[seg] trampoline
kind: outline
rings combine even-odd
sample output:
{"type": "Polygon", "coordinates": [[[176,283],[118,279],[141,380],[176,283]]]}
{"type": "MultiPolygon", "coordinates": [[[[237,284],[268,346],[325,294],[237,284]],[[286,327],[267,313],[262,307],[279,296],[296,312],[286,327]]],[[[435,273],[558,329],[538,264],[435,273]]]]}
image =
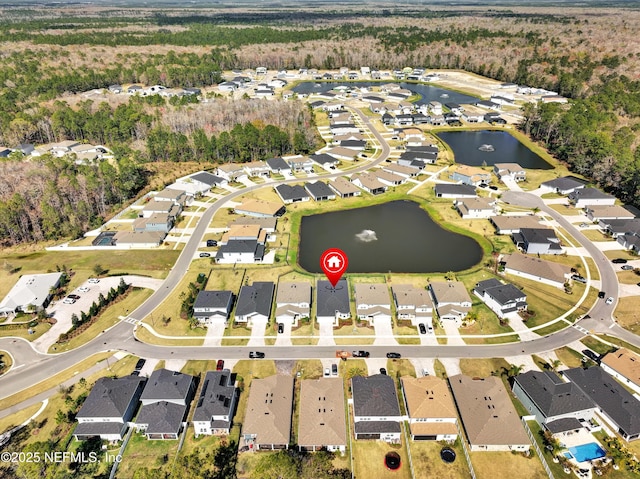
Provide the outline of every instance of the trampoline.
{"type": "Polygon", "coordinates": [[[400,468],[401,464],[401,460],[400,455],[396,452],[391,451],[385,455],[385,466],[390,470],[396,470],[400,468]]]}
{"type": "Polygon", "coordinates": [[[456,455],[455,451],[450,448],[443,448],[440,453],[441,459],[446,463],[452,463],[456,460],[456,455]]]}

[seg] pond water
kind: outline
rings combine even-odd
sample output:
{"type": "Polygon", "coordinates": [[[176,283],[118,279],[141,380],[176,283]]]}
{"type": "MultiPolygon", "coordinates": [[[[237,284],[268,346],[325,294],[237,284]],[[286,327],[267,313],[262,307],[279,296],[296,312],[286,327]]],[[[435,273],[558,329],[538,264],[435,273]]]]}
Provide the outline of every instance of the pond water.
{"type": "MultiPolygon", "coordinates": [[[[412,91],[419,94],[423,97],[415,103],[419,105],[428,103],[431,101],[438,101],[442,103],[476,103],[479,99],[474,97],[453,91],[428,85],[400,82],[385,80],[377,82],[302,82],[294,87],[292,90],[297,93],[319,93],[331,90],[342,85],[352,88],[361,87],[379,86],[389,83],[398,83],[401,87],[412,91]]],[[[371,95],[377,95],[374,91],[371,95]]]]}
{"type": "Polygon", "coordinates": [[[496,163],[517,163],[523,168],[547,170],[554,167],[511,135],[504,131],[482,131],[449,131],[437,133],[438,137],[450,146],[455,156],[456,163],[473,166],[492,166],[496,163]]]}
{"type": "Polygon", "coordinates": [[[466,270],[482,260],[482,249],[476,241],[469,237],[446,230],[434,221],[417,203],[410,201],[393,201],[379,205],[302,217],[300,230],[299,265],[309,272],[320,273],[320,257],[325,250],[333,247],[341,249],[347,254],[349,261],[348,273],[390,272],[425,273],[466,270]]]}

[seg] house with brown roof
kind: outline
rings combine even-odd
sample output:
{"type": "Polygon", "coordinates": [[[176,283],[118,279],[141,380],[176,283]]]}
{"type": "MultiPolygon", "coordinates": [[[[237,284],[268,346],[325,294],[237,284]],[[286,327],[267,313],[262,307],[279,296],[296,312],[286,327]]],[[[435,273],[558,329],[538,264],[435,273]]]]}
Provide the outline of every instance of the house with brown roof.
{"type": "Polygon", "coordinates": [[[336,146],[326,150],[326,153],[330,155],[339,160],[348,161],[353,161],[358,156],[357,152],[351,149],[340,146],[336,146]]]}
{"type": "Polygon", "coordinates": [[[357,186],[374,195],[383,193],[387,191],[387,186],[380,181],[377,176],[370,172],[366,171],[352,177],[351,181],[357,186]]]}
{"type": "Polygon", "coordinates": [[[159,231],[119,231],[113,236],[113,240],[118,247],[127,248],[151,248],[159,246],[166,236],[166,233],[159,231]]]}
{"type": "Polygon", "coordinates": [[[459,164],[451,175],[451,179],[454,181],[469,185],[477,186],[482,183],[488,183],[491,179],[491,174],[482,169],[477,167],[459,164]]]}
{"type": "Polygon", "coordinates": [[[228,231],[223,234],[222,237],[218,243],[218,245],[224,245],[233,240],[245,240],[249,241],[252,240],[256,241],[260,244],[265,244],[267,234],[265,230],[262,230],[261,226],[257,224],[245,225],[231,225],[228,231]]]}
{"type": "Polygon", "coordinates": [[[492,216],[488,219],[493,223],[496,228],[496,233],[500,235],[511,235],[515,233],[519,233],[521,228],[539,228],[540,225],[538,217],[531,215],[499,215],[497,216],[492,216]]]}
{"type": "Polygon", "coordinates": [[[589,220],[593,222],[598,222],[601,220],[618,220],[631,219],[635,218],[635,215],[624,207],[616,205],[588,205],[584,210],[589,220]]]}
{"type": "Polygon", "coordinates": [[[215,174],[220,177],[228,181],[236,181],[243,176],[246,177],[247,175],[243,168],[243,165],[235,163],[227,163],[221,165],[217,167],[215,174]]]}
{"type": "Polygon", "coordinates": [[[407,178],[414,177],[418,175],[422,171],[418,168],[410,166],[401,165],[397,163],[388,163],[383,166],[382,170],[393,174],[407,178]]]}
{"type": "Polygon", "coordinates": [[[609,353],[602,359],[600,364],[603,370],[608,373],[626,386],[640,394],[640,355],[626,348],[621,348],[616,351],[609,353]]]}
{"type": "Polygon", "coordinates": [[[356,283],[354,287],[355,292],[356,310],[358,318],[364,320],[371,322],[375,319],[380,320],[391,320],[391,307],[389,293],[386,284],[362,283],[356,283]]]}
{"type": "Polygon", "coordinates": [[[504,266],[504,273],[518,276],[551,285],[559,288],[563,288],[565,283],[571,278],[571,268],[568,266],[541,259],[536,257],[528,256],[518,253],[514,253],[509,255],[504,255],[500,260],[500,264],[504,266]]]}
{"type": "Polygon", "coordinates": [[[388,186],[397,186],[406,183],[407,179],[406,177],[380,169],[374,171],[374,175],[379,181],[381,183],[388,186]]]}
{"type": "Polygon", "coordinates": [[[413,440],[455,441],[458,435],[457,414],[454,401],[446,380],[436,376],[426,376],[418,378],[407,376],[401,378],[401,385],[405,406],[407,412],[410,432],[413,440]]]}
{"type": "Polygon", "coordinates": [[[299,282],[279,282],[277,287],[276,298],[276,305],[275,318],[277,323],[287,323],[297,326],[299,318],[309,318],[311,301],[312,287],[308,282],[301,281],[299,282]]]}
{"type": "Polygon", "coordinates": [[[423,288],[417,288],[412,285],[403,284],[392,286],[392,294],[396,308],[397,320],[410,320],[415,327],[421,322],[426,321],[431,324],[433,311],[433,302],[427,290],[423,288]]]}
{"type": "Polygon", "coordinates": [[[479,219],[481,218],[486,219],[496,214],[496,200],[492,198],[477,197],[475,198],[468,198],[460,199],[455,201],[455,206],[463,219],[479,219]]]}
{"type": "Polygon", "coordinates": [[[465,431],[471,452],[480,451],[527,451],[530,447],[530,442],[517,412],[501,379],[496,377],[480,378],[473,378],[460,374],[448,378],[460,419],[465,431]]]}
{"type": "Polygon", "coordinates": [[[300,398],[300,406],[298,430],[298,446],[300,451],[316,451],[324,449],[333,452],[345,453],[347,441],[345,404],[343,379],[339,378],[320,378],[301,381],[300,398]]]}
{"type": "Polygon", "coordinates": [[[275,375],[262,379],[253,379],[251,383],[244,421],[242,429],[242,437],[251,450],[264,450],[287,449],[290,442],[290,434],[292,419],[294,381],[291,376],[281,375],[275,375]]]}
{"type": "Polygon", "coordinates": [[[361,190],[352,183],[343,177],[338,177],[328,182],[329,187],[336,192],[336,194],[342,198],[352,197],[361,195],[361,190]]]}
{"type": "Polygon", "coordinates": [[[270,177],[271,170],[269,166],[265,161],[254,161],[252,162],[244,163],[242,166],[245,173],[250,177],[263,177],[267,178],[270,177]]]}
{"type": "Polygon", "coordinates": [[[428,284],[434,304],[441,320],[447,320],[460,321],[471,311],[472,301],[463,283],[458,281],[435,281],[428,284]]]}
{"type": "Polygon", "coordinates": [[[285,213],[286,209],[284,206],[278,203],[252,199],[245,199],[241,205],[235,207],[234,212],[238,214],[242,214],[250,216],[261,217],[265,218],[268,217],[277,217],[281,216],[285,213]]]}

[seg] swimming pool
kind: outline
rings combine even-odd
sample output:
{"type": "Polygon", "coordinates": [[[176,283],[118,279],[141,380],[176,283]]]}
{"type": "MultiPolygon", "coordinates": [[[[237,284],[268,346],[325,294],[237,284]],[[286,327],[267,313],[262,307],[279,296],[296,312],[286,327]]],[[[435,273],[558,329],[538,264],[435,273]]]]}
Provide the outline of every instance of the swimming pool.
{"type": "Polygon", "coordinates": [[[582,462],[600,458],[606,456],[606,451],[597,443],[594,442],[571,447],[569,449],[570,452],[565,453],[564,455],[569,458],[573,457],[578,463],[582,462]]]}

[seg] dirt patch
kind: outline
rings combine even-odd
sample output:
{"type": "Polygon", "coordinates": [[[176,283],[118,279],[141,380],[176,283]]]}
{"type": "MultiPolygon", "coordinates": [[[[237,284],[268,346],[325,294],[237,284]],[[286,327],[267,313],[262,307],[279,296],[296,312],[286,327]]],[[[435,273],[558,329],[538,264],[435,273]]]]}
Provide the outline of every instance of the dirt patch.
{"type": "Polygon", "coordinates": [[[295,360],[277,360],[274,361],[276,369],[277,374],[292,375],[293,371],[295,367],[295,360]]]}

